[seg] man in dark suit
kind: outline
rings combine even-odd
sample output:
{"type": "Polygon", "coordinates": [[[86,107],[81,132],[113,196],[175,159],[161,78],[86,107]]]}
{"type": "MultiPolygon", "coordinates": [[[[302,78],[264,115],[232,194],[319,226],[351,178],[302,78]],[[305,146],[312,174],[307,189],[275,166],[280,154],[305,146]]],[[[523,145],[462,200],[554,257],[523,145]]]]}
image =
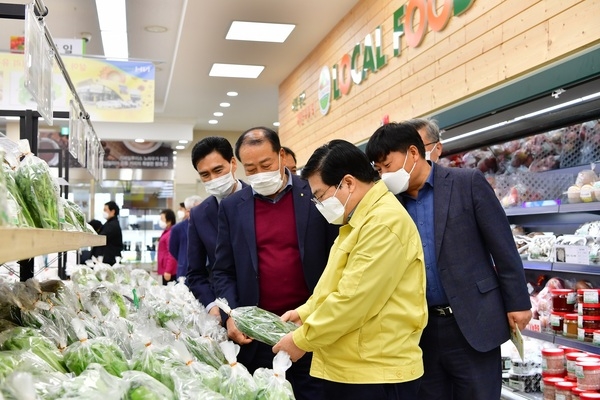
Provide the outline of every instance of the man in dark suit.
{"type": "Polygon", "coordinates": [[[213,304],[216,297],[212,285],[212,275],[211,271],[214,265],[218,222],[218,210],[221,200],[233,193],[242,189],[246,185],[234,177],[237,166],[232,147],[228,140],[222,137],[211,136],[200,140],[194,147],[192,151],[192,163],[198,173],[206,191],[210,196],[198,205],[190,210],[188,234],[188,270],[186,276],[186,283],[194,295],[206,308],[210,314],[220,318],[220,309],[213,304]]]}
{"type": "MultiPolygon", "coordinates": [[[[236,156],[243,166],[251,187],[247,187],[223,200],[219,209],[219,223],[215,266],[213,270],[215,290],[218,297],[224,297],[232,308],[255,305],[279,315],[304,303],[310,296],[325,267],[330,249],[338,232],[338,227],[328,224],[311,201],[312,194],[308,183],[290,172],[283,164],[284,151],[281,147],[277,133],[267,128],[260,127],[249,130],[242,134],[236,143],[236,156]]],[[[226,324],[230,338],[242,346],[238,358],[251,372],[260,367],[271,367],[274,355],[271,346],[249,339],[236,328],[233,320],[228,317],[226,324]]],[[[286,378],[291,382],[297,399],[322,399],[322,382],[309,376],[311,355],[296,362],[286,373],[286,378]]]]}
{"type": "Polygon", "coordinates": [[[419,398],[425,400],[499,399],[501,394],[501,358],[500,345],[509,339],[511,330],[524,329],[531,318],[531,307],[521,260],[516,248],[506,215],[488,182],[478,170],[456,169],[445,168],[425,160],[425,147],[416,129],[409,123],[391,123],[380,127],[369,140],[365,151],[388,187],[406,208],[417,226],[422,240],[425,256],[429,318],[420,343],[423,353],[425,373],[420,387],[419,398]]]}
{"type": "Polygon", "coordinates": [[[184,205],[185,213],[182,220],[172,227],[169,242],[169,251],[173,257],[177,260],[177,277],[186,277],[188,268],[188,259],[187,255],[188,249],[188,240],[189,220],[190,210],[202,202],[201,196],[193,195],[186,198],[183,203],[184,205]]]}

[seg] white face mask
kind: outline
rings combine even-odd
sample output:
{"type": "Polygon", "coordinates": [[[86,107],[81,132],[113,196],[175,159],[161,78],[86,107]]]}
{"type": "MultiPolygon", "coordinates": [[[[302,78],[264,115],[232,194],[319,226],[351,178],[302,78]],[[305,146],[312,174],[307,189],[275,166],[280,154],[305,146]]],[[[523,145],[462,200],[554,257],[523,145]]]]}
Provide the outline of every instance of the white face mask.
{"type": "Polygon", "coordinates": [[[268,196],[272,195],[278,191],[281,187],[283,185],[283,181],[280,170],[281,160],[278,156],[278,168],[274,171],[270,171],[259,173],[253,175],[247,176],[247,178],[253,190],[257,193],[263,196],[268,196]]]}
{"type": "Polygon", "coordinates": [[[181,210],[178,210],[177,213],[177,217],[180,221],[181,220],[185,217],[185,211],[181,210]]]}
{"type": "Polygon", "coordinates": [[[431,154],[437,147],[438,143],[436,143],[433,148],[429,151],[426,151],[425,154],[425,159],[428,161],[434,161],[432,160],[431,159],[431,154]]]}
{"type": "Polygon", "coordinates": [[[225,197],[230,194],[233,187],[237,181],[231,172],[232,168],[230,164],[230,171],[225,175],[218,177],[206,182],[204,182],[204,186],[207,193],[221,199],[225,197]]]}
{"type": "Polygon", "coordinates": [[[166,230],[167,225],[168,224],[164,221],[160,219],[158,223],[160,228],[164,230],[165,228],[166,230]]]}
{"type": "Polygon", "coordinates": [[[396,195],[404,192],[408,189],[409,185],[410,175],[414,169],[416,162],[409,173],[404,169],[408,156],[407,152],[403,167],[397,171],[392,173],[382,173],[382,179],[388,188],[392,193],[396,195]]]}
{"type": "Polygon", "coordinates": [[[109,217],[109,216],[108,212],[104,211],[106,212],[103,212],[103,217],[104,219],[108,219],[109,217]]]}
{"type": "Polygon", "coordinates": [[[344,221],[345,208],[347,204],[351,194],[351,192],[343,205],[335,196],[337,192],[341,186],[341,181],[336,190],[332,196],[322,201],[315,204],[317,209],[330,224],[338,225],[342,225],[344,221]]]}

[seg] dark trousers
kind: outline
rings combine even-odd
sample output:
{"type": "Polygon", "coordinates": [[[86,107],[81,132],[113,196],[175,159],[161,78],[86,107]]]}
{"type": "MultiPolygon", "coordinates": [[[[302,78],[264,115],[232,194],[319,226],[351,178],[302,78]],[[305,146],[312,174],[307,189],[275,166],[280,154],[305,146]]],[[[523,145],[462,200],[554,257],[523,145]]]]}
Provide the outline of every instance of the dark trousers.
{"type": "MultiPolygon", "coordinates": [[[[309,376],[309,374],[312,357],[312,353],[306,353],[301,359],[294,363],[286,372],[286,378],[291,384],[294,391],[295,398],[298,400],[324,400],[329,398],[323,396],[323,380],[309,376]]],[[[273,359],[275,355],[272,351],[272,347],[263,343],[254,340],[253,342],[242,347],[238,359],[248,369],[251,374],[258,368],[273,368],[273,359]]]]}
{"type": "Polygon", "coordinates": [[[500,399],[502,380],[501,357],[500,347],[484,353],[474,350],[468,343],[460,331],[454,316],[438,316],[430,313],[428,323],[421,338],[420,345],[423,351],[423,357],[425,373],[422,379],[419,391],[419,400],[493,400],[500,399]]]}
{"type": "Polygon", "coordinates": [[[323,381],[325,396],[326,399],[361,400],[416,400],[420,384],[420,378],[409,382],[382,384],[356,384],[342,383],[327,381],[323,381]]]}

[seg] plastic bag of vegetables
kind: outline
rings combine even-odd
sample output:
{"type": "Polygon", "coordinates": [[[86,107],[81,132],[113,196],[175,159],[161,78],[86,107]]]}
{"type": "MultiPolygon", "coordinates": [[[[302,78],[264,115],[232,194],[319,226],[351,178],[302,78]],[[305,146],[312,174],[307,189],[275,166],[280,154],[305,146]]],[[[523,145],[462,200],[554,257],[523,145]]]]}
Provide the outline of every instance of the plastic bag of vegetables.
{"type": "Polygon", "coordinates": [[[202,385],[211,390],[217,392],[219,391],[221,384],[221,377],[217,369],[203,362],[194,359],[183,343],[181,341],[177,341],[173,344],[173,348],[184,365],[174,368],[172,372],[173,380],[177,377],[188,377],[195,381],[200,381],[202,385]]]}
{"type": "Polygon", "coordinates": [[[129,370],[128,365],[123,352],[113,341],[105,337],[99,337],[91,339],[87,339],[87,334],[84,326],[81,320],[76,318],[72,320],[72,325],[80,340],[68,346],[63,353],[64,362],[69,371],[79,375],[92,363],[96,363],[102,365],[109,374],[121,377],[123,371],[129,370]]]}
{"type": "Polygon", "coordinates": [[[49,364],[52,368],[58,372],[67,373],[63,363],[63,357],[51,340],[45,337],[38,331],[32,328],[19,327],[3,332],[0,335],[0,350],[27,350],[33,352],[49,364]]]}
{"type": "Polygon", "coordinates": [[[15,180],[15,173],[8,165],[4,164],[2,168],[5,177],[5,181],[8,199],[7,200],[7,204],[10,216],[8,217],[12,220],[12,224],[21,227],[35,227],[35,224],[15,180]]]}
{"type": "Polygon", "coordinates": [[[99,364],[92,363],[76,377],[66,380],[60,385],[51,390],[44,398],[51,400],[66,399],[70,398],[74,399],[97,400],[122,399],[127,390],[127,384],[121,379],[116,377],[109,373],[99,364]]]}
{"type": "Polygon", "coordinates": [[[225,299],[217,299],[214,303],[233,319],[237,328],[243,333],[249,337],[272,346],[278,343],[280,339],[288,333],[294,331],[297,327],[294,323],[281,321],[280,317],[275,314],[255,306],[247,306],[231,309],[225,299]]]}
{"type": "Polygon", "coordinates": [[[273,369],[261,368],[256,369],[253,376],[259,389],[257,400],[291,400],[295,398],[290,382],[286,380],[285,375],[286,371],[291,367],[292,363],[288,353],[284,351],[281,351],[275,355],[273,362],[273,369]]]}
{"type": "Polygon", "coordinates": [[[218,368],[222,378],[220,393],[228,398],[239,400],[254,400],[258,392],[258,388],[252,376],[248,371],[245,366],[237,362],[237,354],[239,353],[240,347],[232,341],[219,343],[228,362],[229,363],[218,368]]]}
{"type": "Polygon", "coordinates": [[[196,375],[190,374],[188,370],[186,370],[181,367],[177,367],[172,372],[175,385],[174,392],[178,400],[194,400],[198,399],[207,400],[225,400],[226,398],[222,394],[207,387],[204,384],[196,375]]]}
{"type": "MultiPolygon", "coordinates": [[[[8,199],[7,192],[6,179],[4,171],[4,168],[0,168],[0,226],[4,226],[13,225],[14,219],[10,219],[9,216],[8,199]]],[[[4,151],[0,150],[0,165],[4,165],[4,151]]]]}
{"type": "MultiPolygon", "coordinates": [[[[136,371],[125,371],[123,374],[123,381],[127,387],[127,392],[123,398],[126,400],[175,400],[175,396],[172,391],[160,382],[144,372],[136,371]]],[[[196,397],[199,399],[202,397],[196,397]]]]}
{"type": "Polygon", "coordinates": [[[8,351],[0,351],[0,382],[10,374],[15,371],[28,372],[35,374],[52,374],[56,372],[48,363],[32,352],[24,350],[12,350],[8,351]]]}
{"type": "Polygon", "coordinates": [[[17,168],[15,177],[17,185],[22,196],[32,217],[36,227],[40,228],[55,229],[60,229],[59,206],[59,188],[52,177],[47,163],[29,152],[22,160],[17,168]]]}

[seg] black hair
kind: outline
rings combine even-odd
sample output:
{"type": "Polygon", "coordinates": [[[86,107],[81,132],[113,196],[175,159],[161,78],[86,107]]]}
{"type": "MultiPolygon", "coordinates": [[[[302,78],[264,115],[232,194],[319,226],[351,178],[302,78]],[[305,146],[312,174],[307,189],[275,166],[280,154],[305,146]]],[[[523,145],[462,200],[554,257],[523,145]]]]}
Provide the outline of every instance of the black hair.
{"type": "Polygon", "coordinates": [[[198,162],[214,151],[218,152],[224,159],[230,162],[233,158],[233,150],[232,146],[228,140],[223,137],[212,136],[202,139],[193,146],[191,158],[194,170],[196,169],[198,162]]]}
{"type": "Polygon", "coordinates": [[[98,233],[99,233],[103,225],[100,220],[93,219],[88,222],[88,224],[98,233]]]}
{"type": "Polygon", "coordinates": [[[164,214],[166,222],[170,222],[172,226],[176,224],[176,217],[174,211],[170,209],[163,209],[160,214],[164,214]]]}
{"type": "Polygon", "coordinates": [[[115,216],[118,216],[119,214],[120,209],[118,205],[114,201],[110,201],[104,204],[107,206],[110,211],[115,211],[115,216]]]}
{"type": "Polygon", "coordinates": [[[369,160],[373,162],[381,162],[390,152],[397,151],[403,153],[407,153],[409,147],[414,145],[418,150],[421,157],[425,159],[425,149],[424,144],[419,134],[412,124],[404,122],[402,123],[392,123],[384,124],[376,130],[367,143],[365,152],[369,160]]]}
{"type": "Polygon", "coordinates": [[[278,134],[270,128],[264,127],[255,127],[245,131],[237,140],[235,146],[235,154],[238,160],[240,160],[239,151],[242,145],[259,145],[267,141],[271,144],[273,151],[279,153],[281,146],[278,134]],[[263,133],[262,137],[250,137],[249,133],[256,130],[261,131],[263,133]]]}
{"type": "Polygon", "coordinates": [[[297,161],[295,153],[288,147],[282,146],[281,148],[283,149],[285,153],[291,155],[294,161],[295,164],[297,161]]]}
{"type": "Polygon", "coordinates": [[[185,203],[184,202],[180,202],[179,205],[180,208],[185,208],[185,203]]]}
{"type": "Polygon", "coordinates": [[[313,153],[304,167],[301,175],[303,179],[307,179],[316,174],[320,174],[321,180],[327,185],[333,186],[339,184],[342,179],[346,174],[350,174],[360,181],[366,183],[375,182],[379,179],[379,175],[372,166],[365,154],[358,148],[350,142],[341,139],[337,139],[329,142],[320,147],[313,153]]]}

